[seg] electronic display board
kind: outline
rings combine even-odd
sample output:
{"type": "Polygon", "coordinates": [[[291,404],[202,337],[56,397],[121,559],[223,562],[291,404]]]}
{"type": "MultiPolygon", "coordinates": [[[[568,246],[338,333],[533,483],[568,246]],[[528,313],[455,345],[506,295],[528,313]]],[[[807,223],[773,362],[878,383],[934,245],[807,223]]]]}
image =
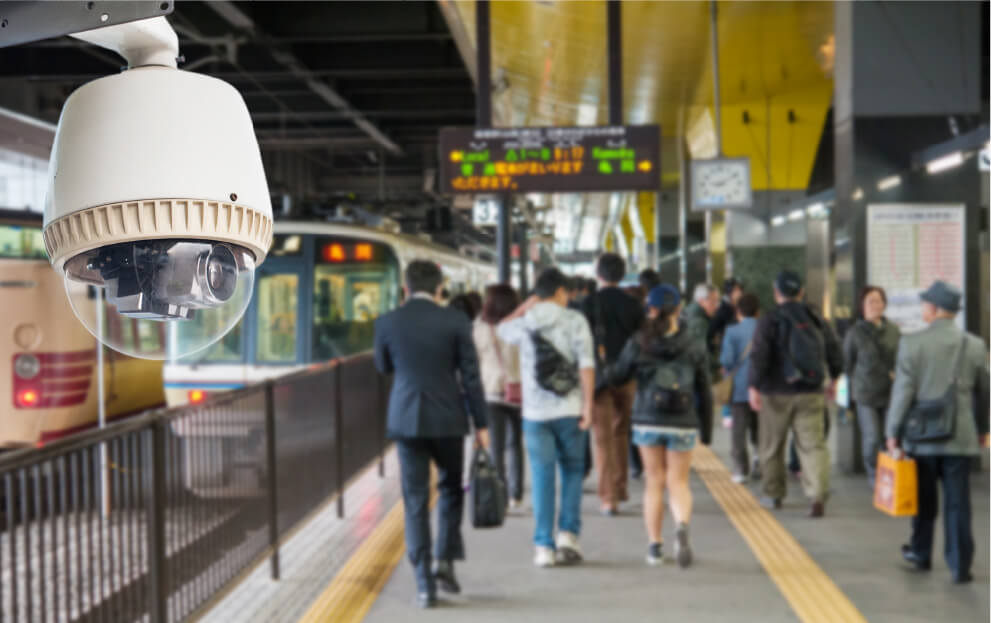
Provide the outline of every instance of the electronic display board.
{"type": "Polygon", "coordinates": [[[441,191],[451,193],[595,192],[658,190],[660,185],[660,127],[656,125],[636,126],[475,128],[445,128],[440,131],[441,191]]]}

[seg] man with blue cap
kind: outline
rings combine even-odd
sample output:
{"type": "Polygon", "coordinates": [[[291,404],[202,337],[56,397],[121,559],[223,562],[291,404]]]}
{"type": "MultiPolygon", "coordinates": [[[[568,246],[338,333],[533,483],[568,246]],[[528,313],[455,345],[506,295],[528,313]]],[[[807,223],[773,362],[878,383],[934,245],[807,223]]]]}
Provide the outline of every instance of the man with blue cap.
{"type": "Polygon", "coordinates": [[[910,542],[902,547],[902,556],[912,569],[922,571],[930,570],[938,498],[937,481],[942,481],[944,501],[944,552],[954,582],[960,584],[972,582],[970,570],[974,554],[971,520],[969,475],[971,458],[979,455],[981,445],[986,446],[989,427],[989,375],[988,350],[982,340],[963,331],[956,325],[955,318],[961,307],[961,291],[944,281],[935,281],[922,295],[922,318],[929,326],[920,332],[904,336],[899,345],[894,384],[886,423],[887,445],[892,453],[903,447],[916,461],[918,485],[918,513],[913,519],[910,542]],[[944,434],[935,438],[929,433],[924,440],[911,420],[931,419],[927,412],[946,424],[944,434]]]}

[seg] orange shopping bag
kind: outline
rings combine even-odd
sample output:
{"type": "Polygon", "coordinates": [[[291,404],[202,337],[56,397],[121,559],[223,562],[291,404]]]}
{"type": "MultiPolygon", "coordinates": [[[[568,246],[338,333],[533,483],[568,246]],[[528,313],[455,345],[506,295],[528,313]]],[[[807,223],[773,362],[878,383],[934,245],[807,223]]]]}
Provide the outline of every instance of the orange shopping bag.
{"type": "Polygon", "coordinates": [[[904,456],[897,458],[886,452],[879,452],[877,460],[874,499],[874,506],[879,510],[893,517],[913,516],[917,514],[918,497],[916,464],[914,460],[904,456]]]}

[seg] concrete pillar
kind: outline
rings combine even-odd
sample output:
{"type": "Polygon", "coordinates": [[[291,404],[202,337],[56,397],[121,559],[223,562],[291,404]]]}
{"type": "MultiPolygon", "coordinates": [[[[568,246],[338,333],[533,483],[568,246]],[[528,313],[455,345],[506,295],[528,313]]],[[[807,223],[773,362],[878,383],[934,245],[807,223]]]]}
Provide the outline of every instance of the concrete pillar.
{"type": "MultiPolygon", "coordinates": [[[[940,201],[949,202],[959,199],[968,204],[968,211],[980,209],[978,179],[962,188],[945,187],[936,192],[931,189],[949,177],[922,179],[919,184],[903,183],[899,189],[880,190],[877,181],[894,173],[912,172],[911,153],[953,137],[954,118],[967,119],[981,114],[980,74],[981,4],[936,2],[882,3],[841,2],[835,4],[836,35],[834,81],[834,156],[836,197],[830,220],[833,253],[831,267],[836,282],[832,308],[841,330],[854,315],[856,294],[867,282],[866,206],[871,203],[940,201]]],[[[977,232],[968,231],[968,238],[976,240],[977,232]]]]}

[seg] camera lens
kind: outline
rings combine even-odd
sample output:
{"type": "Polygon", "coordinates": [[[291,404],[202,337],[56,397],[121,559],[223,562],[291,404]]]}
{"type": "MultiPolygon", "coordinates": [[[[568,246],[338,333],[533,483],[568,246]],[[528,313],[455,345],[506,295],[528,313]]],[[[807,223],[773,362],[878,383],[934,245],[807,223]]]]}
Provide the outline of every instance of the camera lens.
{"type": "Polygon", "coordinates": [[[236,260],[230,248],[225,245],[217,244],[207,253],[201,256],[200,269],[198,277],[199,284],[206,299],[221,302],[227,301],[233,294],[237,283],[237,265],[236,260]]]}
{"type": "MultiPolygon", "coordinates": [[[[241,318],[250,302],[254,285],[254,258],[250,251],[235,244],[206,240],[154,239],[121,243],[87,251],[65,262],[65,291],[76,315],[93,335],[114,349],[131,356],[153,359],[177,359],[205,349],[225,335],[241,318]],[[87,289],[92,286],[105,296],[106,305],[101,305],[87,294],[87,289]],[[128,327],[127,331],[114,330],[114,327],[128,327]]],[[[19,363],[21,374],[31,374],[30,359],[19,363]]]]}

